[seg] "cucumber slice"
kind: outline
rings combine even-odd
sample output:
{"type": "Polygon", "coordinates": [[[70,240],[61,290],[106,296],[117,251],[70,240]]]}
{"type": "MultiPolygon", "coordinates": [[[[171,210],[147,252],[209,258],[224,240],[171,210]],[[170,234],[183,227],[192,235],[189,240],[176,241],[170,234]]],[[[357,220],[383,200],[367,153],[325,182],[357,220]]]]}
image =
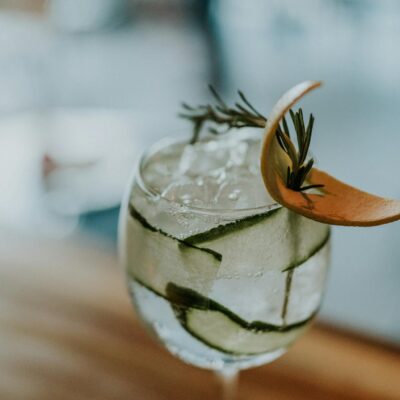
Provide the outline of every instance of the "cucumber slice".
{"type": "Polygon", "coordinates": [[[199,234],[181,240],[153,226],[131,205],[128,226],[128,236],[135,238],[129,241],[128,256],[128,272],[134,279],[170,302],[183,328],[207,345],[222,352],[240,355],[260,354],[286,347],[302,334],[316,313],[298,320],[285,317],[290,298],[291,284],[287,285],[287,275],[323,248],[329,237],[329,227],[297,215],[284,208],[275,209],[268,212],[221,225],[199,234]],[[252,296],[257,300],[257,309],[248,309],[252,296]],[[270,323],[249,320],[255,319],[262,314],[270,323]],[[234,288],[237,282],[240,295],[234,288]],[[212,289],[213,301],[208,297],[212,289]],[[285,309],[282,318],[282,303],[285,309]],[[229,309],[221,304],[229,304],[229,309]],[[246,320],[238,316],[246,316],[246,320]]]}
{"type": "MultiPolygon", "coordinates": [[[[309,259],[318,253],[324,248],[325,248],[330,238],[330,231],[329,226],[324,226],[328,229],[325,229],[325,234],[322,238],[318,244],[318,242],[312,245],[315,247],[313,247],[309,250],[308,254],[304,255],[303,256],[296,259],[283,270],[282,272],[287,272],[293,270],[298,267],[302,265],[309,259]]],[[[324,229],[321,230],[324,231],[324,229]]]]}
{"type": "Polygon", "coordinates": [[[179,321],[184,329],[196,338],[208,346],[225,353],[240,355],[252,355],[265,353],[289,346],[297,337],[304,333],[316,312],[305,319],[288,325],[276,325],[259,321],[248,322],[237,315],[222,305],[192,290],[170,283],[167,287],[167,298],[171,303],[179,321]]]}
{"type": "Polygon", "coordinates": [[[217,277],[212,290],[212,296],[214,300],[220,303],[229,305],[229,309],[239,315],[243,315],[249,320],[258,318],[261,314],[263,319],[280,325],[283,320],[288,323],[292,322],[291,318],[286,318],[290,296],[292,271],[303,264],[322,249],[329,239],[329,226],[316,222],[293,213],[284,208],[278,208],[260,216],[253,216],[225,225],[220,226],[209,231],[185,238],[185,241],[202,248],[210,249],[223,255],[222,262],[218,270],[217,277]],[[248,305],[252,302],[256,305],[251,310],[248,305]]]}
{"type": "Polygon", "coordinates": [[[249,273],[257,271],[276,270],[286,271],[297,267],[321,249],[329,239],[329,226],[301,216],[281,207],[264,213],[251,216],[213,228],[211,230],[184,238],[185,242],[201,248],[211,250],[223,255],[223,264],[220,269],[220,274],[226,272],[230,275],[249,273]]]}
{"type": "Polygon", "coordinates": [[[185,250],[189,248],[196,249],[210,254],[215,257],[218,261],[222,261],[222,255],[210,249],[198,247],[191,243],[180,239],[173,236],[151,225],[136,209],[131,203],[129,209],[130,215],[142,225],[146,229],[152,232],[157,232],[166,237],[168,237],[178,242],[181,250],[185,250]]]}
{"type": "Polygon", "coordinates": [[[207,231],[195,234],[186,238],[185,237],[185,242],[195,244],[213,241],[231,233],[237,232],[243,229],[248,228],[259,223],[279,211],[280,207],[278,208],[274,208],[265,212],[258,214],[248,216],[225,224],[219,225],[207,231]]]}
{"type": "Polygon", "coordinates": [[[175,309],[177,316],[183,327],[193,336],[208,346],[222,352],[241,356],[261,354],[288,347],[300,336],[306,331],[307,325],[313,318],[302,321],[296,324],[286,325],[287,330],[267,330],[263,331],[244,328],[234,322],[224,314],[214,311],[205,311],[193,309],[189,310],[175,309]]]}
{"type": "Polygon", "coordinates": [[[171,281],[198,291],[204,294],[208,293],[217,274],[222,258],[220,254],[212,250],[201,248],[174,237],[151,225],[131,204],[129,208],[131,218],[128,218],[126,237],[134,239],[127,241],[127,271],[131,276],[157,292],[165,295],[167,283],[171,281]]]}

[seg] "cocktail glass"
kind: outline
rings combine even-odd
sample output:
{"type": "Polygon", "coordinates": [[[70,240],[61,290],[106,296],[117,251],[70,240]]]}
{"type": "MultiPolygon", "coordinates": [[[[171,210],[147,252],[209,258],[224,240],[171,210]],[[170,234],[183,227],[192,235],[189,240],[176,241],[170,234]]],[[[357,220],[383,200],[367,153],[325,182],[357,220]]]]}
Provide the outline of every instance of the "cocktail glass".
{"type": "Polygon", "coordinates": [[[297,215],[273,202],[263,185],[258,166],[260,143],[260,135],[234,132],[220,138],[209,138],[192,145],[183,141],[165,140],[151,147],[142,157],[123,204],[120,220],[120,254],[133,304],[140,319],[152,334],[174,355],[189,364],[215,371],[225,379],[227,397],[238,371],[271,362],[283,354],[310,326],[320,307],[329,265],[330,230],[328,226],[297,215]]]}

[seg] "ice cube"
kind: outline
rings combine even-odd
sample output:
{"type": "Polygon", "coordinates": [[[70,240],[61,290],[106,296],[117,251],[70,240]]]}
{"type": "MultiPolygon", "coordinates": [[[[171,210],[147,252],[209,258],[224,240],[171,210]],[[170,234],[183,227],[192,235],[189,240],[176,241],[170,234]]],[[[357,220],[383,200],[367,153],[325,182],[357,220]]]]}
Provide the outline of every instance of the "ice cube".
{"type": "Polygon", "coordinates": [[[244,139],[238,134],[219,138],[205,142],[199,142],[192,145],[184,145],[170,155],[166,153],[155,162],[150,172],[156,182],[150,182],[161,194],[166,199],[188,206],[204,208],[235,209],[256,207],[273,203],[266,192],[260,173],[259,162],[259,139],[244,139]]]}
{"type": "Polygon", "coordinates": [[[228,169],[232,167],[238,166],[242,166],[246,161],[246,158],[248,150],[248,143],[244,142],[238,142],[238,143],[235,141],[231,143],[230,142],[229,155],[226,165],[227,170],[228,169]]]}
{"type": "Polygon", "coordinates": [[[246,161],[248,146],[247,142],[240,142],[235,139],[221,139],[219,140],[212,140],[208,142],[200,142],[193,145],[187,145],[184,149],[181,156],[178,168],[178,174],[194,177],[197,176],[211,175],[216,171],[223,169],[228,169],[235,166],[242,166],[246,161]]]}
{"type": "Polygon", "coordinates": [[[256,181],[253,176],[252,180],[249,179],[245,188],[241,190],[241,195],[238,197],[235,208],[239,209],[260,207],[272,204],[275,202],[270,196],[265,187],[261,179],[257,180],[256,181]]]}
{"type": "Polygon", "coordinates": [[[206,208],[214,203],[219,189],[219,184],[212,178],[191,179],[191,178],[183,176],[173,182],[163,191],[162,196],[163,197],[169,200],[183,204],[187,206],[204,207],[206,208]]]}
{"type": "Polygon", "coordinates": [[[207,175],[214,170],[219,168],[226,163],[229,157],[229,154],[226,148],[219,148],[217,141],[211,141],[206,143],[197,143],[193,145],[187,145],[184,149],[178,167],[178,174],[194,177],[207,175]]]}

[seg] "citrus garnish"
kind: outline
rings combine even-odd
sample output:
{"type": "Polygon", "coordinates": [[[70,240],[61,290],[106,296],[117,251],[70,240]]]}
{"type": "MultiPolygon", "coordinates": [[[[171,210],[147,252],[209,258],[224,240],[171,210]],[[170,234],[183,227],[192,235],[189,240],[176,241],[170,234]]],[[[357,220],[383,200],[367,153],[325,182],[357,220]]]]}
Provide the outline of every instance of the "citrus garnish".
{"type": "MultiPolygon", "coordinates": [[[[320,187],[317,192],[310,193],[306,191],[289,189],[286,184],[288,171],[294,169],[292,160],[279,142],[276,132],[286,112],[306,94],[320,86],[322,82],[306,81],[293,87],[282,96],[273,108],[266,125],[261,157],[261,172],[266,187],[273,199],[285,207],[303,216],[326,224],[352,226],[375,226],[395,221],[400,219],[400,201],[384,198],[367,193],[340,181],[326,173],[315,168],[311,169],[307,177],[307,187],[320,187]]],[[[285,139],[290,141],[290,137],[285,139]]]]}

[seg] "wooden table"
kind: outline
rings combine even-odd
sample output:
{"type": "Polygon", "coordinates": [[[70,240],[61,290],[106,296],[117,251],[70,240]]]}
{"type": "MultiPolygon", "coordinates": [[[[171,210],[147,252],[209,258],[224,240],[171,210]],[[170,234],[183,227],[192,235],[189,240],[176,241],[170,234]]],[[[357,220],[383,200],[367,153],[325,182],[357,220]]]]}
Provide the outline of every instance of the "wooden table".
{"type": "MultiPolygon", "coordinates": [[[[184,364],[173,357],[149,337],[136,320],[125,289],[123,277],[116,264],[116,256],[112,250],[81,241],[59,242],[28,238],[22,239],[3,233],[0,238],[0,399],[5,400],[89,400],[108,400],[221,399],[219,384],[211,373],[184,364]]],[[[325,399],[346,400],[400,400],[400,351],[361,340],[317,325],[289,353],[270,365],[243,372],[240,379],[238,399],[261,400],[325,399]]]]}

